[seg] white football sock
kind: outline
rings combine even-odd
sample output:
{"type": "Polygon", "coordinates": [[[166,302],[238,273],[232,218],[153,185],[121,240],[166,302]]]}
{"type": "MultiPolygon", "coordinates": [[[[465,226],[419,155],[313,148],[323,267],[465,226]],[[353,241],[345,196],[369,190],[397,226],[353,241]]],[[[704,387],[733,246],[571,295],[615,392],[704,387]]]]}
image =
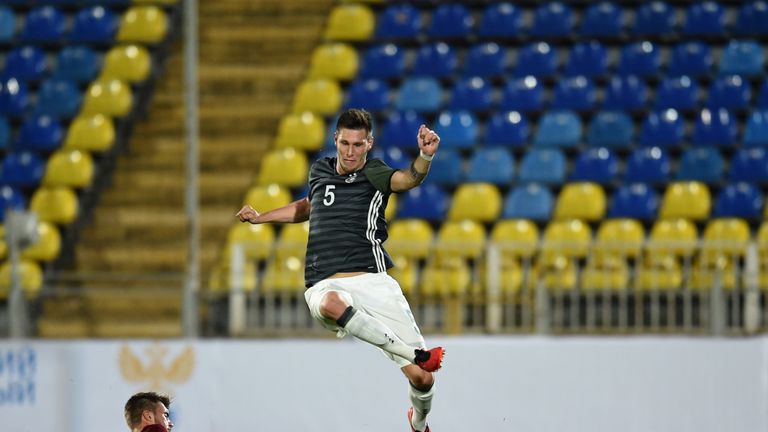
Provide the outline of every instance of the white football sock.
{"type": "Polygon", "coordinates": [[[357,338],[376,346],[392,354],[413,362],[415,357],[415,348],[406,344],[401,340],[384,324],[375,318],[359,310],[355,310],[344,326],[344,329],[357,338]]]}
{"type": "Polygon", "coordinates": [[[409,395],[413,407],[412,426],[417,431],[424,431],[426,427],[426,416],[430,411],[432,402],[434,385],[428,391],[424,392],[417,389],[410,385],[409,386],[409,395]]]}

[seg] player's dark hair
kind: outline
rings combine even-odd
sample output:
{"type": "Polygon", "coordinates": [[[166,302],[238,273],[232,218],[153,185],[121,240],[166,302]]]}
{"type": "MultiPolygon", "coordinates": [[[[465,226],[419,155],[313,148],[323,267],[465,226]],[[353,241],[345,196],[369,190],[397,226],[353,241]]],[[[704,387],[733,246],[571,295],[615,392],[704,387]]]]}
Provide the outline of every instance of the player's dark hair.
{"type": "Polygon", "coordinates": [[[128,427],[132,429],[141,423],[141,417],[144,411],[149,410],[154,412],[158,402],[162,403],[166,408],[169,408],[171,402],[169,396],[153,392],[142,392],[131,396],[125,405],[124,412],[125,419],[128,427]]]}
{"type": "Polygon", "coordinates": [[[359,130],[364,129],[370,137],[372,130],[372,125],[373,123],[371,114],[367,111],[362,109],[349,109],[343,112],[342,112],[337,121],[336,128],[336,133],[342,129],[346,129],[359,130]]]}

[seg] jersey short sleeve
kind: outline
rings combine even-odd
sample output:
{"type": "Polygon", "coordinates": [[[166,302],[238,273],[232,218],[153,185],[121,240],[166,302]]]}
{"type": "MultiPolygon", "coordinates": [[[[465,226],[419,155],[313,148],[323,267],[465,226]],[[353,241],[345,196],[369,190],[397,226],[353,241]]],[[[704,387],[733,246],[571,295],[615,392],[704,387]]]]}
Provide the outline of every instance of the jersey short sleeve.
{"type": "Polygon", "coordinates": [[[391,194],[391,177],[396,170],[378,159],[371,159],[366,165],[363,170],[364,175],[368,178],[369,182],[379,191],[385,194],[391,194]]]}

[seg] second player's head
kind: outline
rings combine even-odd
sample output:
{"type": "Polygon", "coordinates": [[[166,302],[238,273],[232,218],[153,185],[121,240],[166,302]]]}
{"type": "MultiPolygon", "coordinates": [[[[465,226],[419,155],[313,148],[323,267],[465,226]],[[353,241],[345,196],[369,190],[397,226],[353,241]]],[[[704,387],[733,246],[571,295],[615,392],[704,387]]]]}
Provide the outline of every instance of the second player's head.
{"type": "Polygon", "coordinates": [[[334,135],[334,141],[337,151],[337,171],[341,174],[346,174],[360,170],[365,165],[367,158],[367,154],[371,149],[373,144],[372,125],[372,118],[370,113],[361,109],[349,109],[340,115],[336,125],[336,129],[334,135]]]}

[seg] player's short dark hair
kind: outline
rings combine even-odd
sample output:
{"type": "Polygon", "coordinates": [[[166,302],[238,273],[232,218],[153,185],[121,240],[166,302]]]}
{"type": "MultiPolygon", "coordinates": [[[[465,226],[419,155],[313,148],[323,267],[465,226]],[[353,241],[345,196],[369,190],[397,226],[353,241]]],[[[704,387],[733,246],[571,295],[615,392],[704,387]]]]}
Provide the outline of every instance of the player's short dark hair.
{"type": "Polygon", "coordinates": [[[166,408],[169,408],[171,402],[169,396],[153,392],[142,392],[132,395],[125,404],[124,413],[125,419],[128,427],[132,429],[141,423],[141,417],[144,411],[149,410],[154,412],[158,402],[162,403],[166,408]]]}
{"type": "Polygon", "coordinates": [[[349,109],[343,112],[342,112],[337,121],[336,128],[336,133],[342,129],[346,129],[359,130],[364,129],[367,133],[367,135],[371,135],[373,126],[373,122],[371,114],[367,111],[363,109],[349,109]]]}

